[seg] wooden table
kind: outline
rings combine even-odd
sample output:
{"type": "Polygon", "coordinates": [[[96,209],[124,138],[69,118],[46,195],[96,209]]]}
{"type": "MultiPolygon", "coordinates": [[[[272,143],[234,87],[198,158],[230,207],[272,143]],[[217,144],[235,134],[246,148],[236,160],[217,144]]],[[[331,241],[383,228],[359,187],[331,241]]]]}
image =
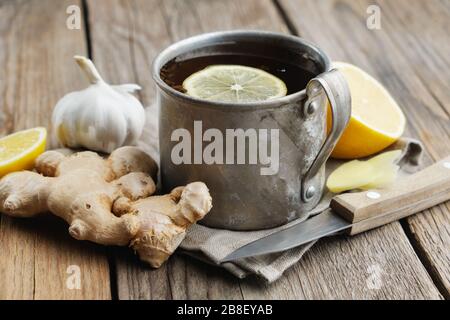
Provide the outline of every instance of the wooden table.
{"type": "MultiPolygon", "coordinates": [[[[0,136],[22,129],[37,126],[50,126],[50,114],[57,100],[67,92],[84,87],[85,83],[72,59],[73,54],[90,55],[107,80],[112,83],[136,82],[144,87],[139,99],[148,106],[153,102],[155,92],[150,73],[151,62],[159,51],[174,41],[207,31],[244,28],[272,30],[299,35],[319,45],[335,60],[341,60],[356,64],[371,73],[387,87],[405,111],[408,121],[407,135],[421,139],[426,147],[426,165],[450,154],[450,38],[450,0],[444,0],[334,0],[40,0],[0,0],[0,136]],[[66,8],[72,4],[80,7],[83,20],[80,30],[66,28],[66,8]],[[369,29],[366,23],[373,11],[371,5],[381,7],[381,29],[369,29]]],[[[363,234],[351,239],[339,238],[321,241],[279,281],[269,286],[254,279],[237,280],[220,268],[211,267],[190,258],[175,255],[160,270],[151,270],[138,261],[127,249],[107,248],[70,239],[65,223],[53,218],[30,220],[13,220],[5,216],[0,216],[0,299],[247,299],[259,298],[288,299],[441,299],[450,297],[450,202],[412,217],[363,234]],[[69,266],[76,266],[81,272],[80,290],[66,284],[74,269],[69,266]]]]}

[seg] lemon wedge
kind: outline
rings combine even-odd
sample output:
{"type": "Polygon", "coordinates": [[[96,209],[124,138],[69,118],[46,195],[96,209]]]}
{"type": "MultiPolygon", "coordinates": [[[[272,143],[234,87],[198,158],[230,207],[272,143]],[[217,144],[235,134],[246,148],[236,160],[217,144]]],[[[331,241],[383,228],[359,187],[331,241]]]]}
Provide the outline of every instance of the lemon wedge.
{"type": "Polygon", "coordinates": [[[350,87],[352,102],[352,114],[349,124],[333,152],[331,157],[342,159],[353,159],[365,157],[372,155],[381,151],[395,142],[401,137],[405,129],[406,121],[404,114],[396,102],[390,94],[378,81],[356,66],[347,63],[339,62],[335,62],[333,66],[343,73],[350,87]]]}
{"type": "Polygon", "coordinates": [[[259,69],[240,65],[213,65],[195,73],[188,77],[183,83],[183,87],[188,95],[197,98],[212,101],[232,103],[246,103],[264,101],[285,96],[287,93],[287,88],[284,82],[271,74],[259,69]]]}
{"type": "Polygon", "coordinates": [[[34,161],[39,155],[45,151],[47,132],[45,128],[39,127],[15,133],[0,139],[0,177],[12,172],[30,169],[32,169],[34,165],[34,161]]]}

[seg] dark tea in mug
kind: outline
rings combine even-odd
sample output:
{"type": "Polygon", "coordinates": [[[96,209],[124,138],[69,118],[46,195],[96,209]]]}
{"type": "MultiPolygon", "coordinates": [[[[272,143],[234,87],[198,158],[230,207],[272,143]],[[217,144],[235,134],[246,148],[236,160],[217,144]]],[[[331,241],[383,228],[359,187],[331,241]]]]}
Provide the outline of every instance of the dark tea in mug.
{"type": "Polygon", "coordinates": [[[176,90],[185,93],[183,83],[189,76],[210,66],[217,65],[238,65],[256,68],[267,72],[275,76],[284,82],[288,90],[287,95],[291,94],[304,90],[307,84],[315,75],[311,70],[304,69],[300,65],[288,60],[290,57],[284,57],[277,53],[274,48],[267,46],[260,48],[261,55],[245,52],[246,47],[252,46],[253,52],[255,52],[254,47],[257,44],[246,44],[242,43],[239,47],[243,52],[236,52],[236,45],[232,48],[225,45],[209,48],[207,52],[201,52],[182,55],[171,60],[161,69],[160,74],[163,81],[176,90]]]}

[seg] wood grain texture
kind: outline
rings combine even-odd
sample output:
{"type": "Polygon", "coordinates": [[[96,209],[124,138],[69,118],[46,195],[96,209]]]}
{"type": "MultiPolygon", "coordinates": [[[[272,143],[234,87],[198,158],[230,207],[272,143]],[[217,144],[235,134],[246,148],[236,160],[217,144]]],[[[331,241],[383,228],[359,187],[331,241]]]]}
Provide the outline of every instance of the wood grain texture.
{"type": "MultiPolygon", "coordinates": [[[[441,105],[448,114],[450,114],[450,90],[448,90],[448,83],[450,83],[450,73],[445,71],[450,69],[450,43],[448,40],[448,35],[450,11],[450,2],[447,0],[415,1],[401,0],[395,2],[383,0],[374,2],[379,5],[382,10],[383,18],[383,28],[387,34],[392,40],[409,62],[410,68],[414,70],[416,74],[433,96],[441,105]]],[[[373,1],[365,0],[365,4],[374,3],[373,1]]]]}
{"type": "MultiPolygon", "coordinates": [[[[446,25],[450,15],[447,1],[378,1],[382,13],[381,30],[369,30],[366,25],[367,14],[366,10],[373,1],[324,1],[315,3],[305,0],[279,0],[299,34],[317,43],[335,60],[344,60],[358,65],[379,79],[393,95],[403,108],[408,120],[407,135],[419,138],[423,142],[431,157],[426,155],[424,164],[428,165],[450,153],[450,144],[442,142],[449,139],[450,123],[448,109],[448,100],[444,100],[448,91],[448,74],[441,71],[448,69],[448,45],[444,39],[448,38],[446,25]],[[325,16],[327,24],[321,24],[319,33],[317,22],[325,16]]],[[[450,208],[449,202],[406,219],[406,231],[413,242],[417,252],[444,296],[449,297],[450,253],[450,208]]]]}
{"type": "MultiPolygon", "coordinates": [[[[441,297],[410,245],[399,222],[351,239],[336,239],[324,241],[310,251],[304,260],[287,272],[286,276],[272,286],[264,286],[254,279],[240,281],[231,277],[223,270],[174,255],[162,269],[152,271],[127,254],[119,254],[116,259],[118,293],[119,299],[209,298],[269,298],[282,299],[305,298],[392,298],[437,299],[441,297]],[[366,281],[372,281],[373,272],[377,265],[383,266],[381,272],[391,276],[379,289],[370,289],[366,281]]],[[[140,95],[146,105],[153,103],[154,89],[149,70],[151,62],[157,52],[171,42],[193,34],[221,29],[252,28],[262,28],[286,32],[287,28],[270,1],[253,0],[243,1],[178,1],[174,0],[154,1],[106,1],[90,0],[88,4],[90,15],[91,34],[94,59],[107,80],[116,83],[120,81],[138,81],[145,89],[140,95]],[[102,39],[106,30],[113,45],[102,39]],[[122,64],[120,70],[110,65],[122,64]]],[[[317,33],[322,33],[323,17],[318,16],[314,22],[310,16],[305,19],[317,33]]],[[[342,48],[342,37],[333,40],[328,46],[342,48]]],[[[441,107],[435,103],[434,110],[439,117],[447,117],[441,107]]],[[[314,16],[311,6],[301,14],[314,16]]],[[[424,89],[425,99],[432,101],[431,95],[424,89]]]]}
{"type": "MultiPolygon", "coordinates": [[[[379,2],[383,11],[386,32],[402,53],[410,62],[410,66],[418,77],[447,114],[450,115],[450,92],[449,88],[450,78],[450,73],[445,71],[450,69],[450,43],[448,39],[448,30],[450,15],[450,2],[446,0],[416,1],[412,7],[410,2],[403,0],[398,1],[395,11],[392,2],[388,1],[379,2]],[[433,23],[428,23],[431,16],[433,23]]],[[[450,299],[450,201],[421,214],[406,219],[404,226],[407,231],[414,246],[440,290],[446,299],[450,299]]],[[[424,120],[430,123],[428,131],[422,134],[427,137],[426,146],[432,156],[425,159],[427,164],[437,161],[450,153],[450,144],[441,142],[450,139],[450,120],[444,121],[444,127],[448,129],[446,135],[439,137],[442,132],[434,127],[435,117],[429,117],[424,120]]]]}
{"type": "MultiPolygon", "coordinates": [[[[64,94],[72,90],[81,88],[83,84],[82,78],[71,58],[74,54],[87,52],[83,30],[71,31],[66,28],[66,8],[72,4],[81,5],[79,1],[4,1],[0,3],[0,136],[14,131],[35,126],[45,126],[49,128],[51,111],[57,100],[64,94]]],[[[110,299],[109,268],[103,251],[98,247],[71,239],[67,233],[67,225],[54,218],[45,218],[33,220],[14,220],[1,215],[0,228],[0,299],[110,299]],[[68,267],[73,265],[78,266],[81,273],[81,290],[70,290],[66,284],[69,277],[68,267]]],[[[54,142],[50,141],[50,146],[54,146],[54,142]]]]}
{"type": "Polygon", "coordinates": [[[405,237],[400,224],[396,223],[349,238],[340,237],[320,240],[311,250],[278,281],[269,287],[258,282],[246,280],[241,285],[243,294],[246,299],[440,299],[441,297],[426,271],[418,260],[409,242],[405,241],[405,237]]]}

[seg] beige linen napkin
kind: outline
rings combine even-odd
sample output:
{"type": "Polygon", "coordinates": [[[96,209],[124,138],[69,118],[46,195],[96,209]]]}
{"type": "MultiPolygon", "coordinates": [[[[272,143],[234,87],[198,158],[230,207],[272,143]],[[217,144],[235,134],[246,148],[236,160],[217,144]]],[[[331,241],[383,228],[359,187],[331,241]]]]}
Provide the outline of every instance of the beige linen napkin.
{"type": "MultiPolygon", "coordinates": [[[[201,225],[193,225],[188,231],[185,239],[180,246],[180,251],[210,264],[219,265],[219,261],[238,248],[246,244],[293,225],[303,222],[306,218],[296,220],[285,226],[261,231],[241,232],[209,228],[201,225]]],[[[243,259],[232,263],[225,263],[221,266],[239,278],[244,278],[249,275],[255,274],[269,283],[278,279],[287,269],[300,260],[307,250],[311,248],[314,242],[292,249],[278,253],[243,259]]],[[[399,179],[403,176],[415,171],[419,166],[419,161],[423,151],[422,145],[417,141],[410,139],[404,138],[388,149],[403,151],[399,161],[401,169],[399,179]]],[[[145,142],[140,143],[141,147],[152,155],[155,159],[159,159],[157,131],[157,111],[154,105],[147,109],[147,123],[145,135],[145,142]]],[[[311,217],[322,212],[328,208],[333,194],[326,192],[321,201],[309,215],[311,217]]],[[[327,176],[334,169],[344,162],[335,160],[328,160],[326,167],[327,176]]]]}

